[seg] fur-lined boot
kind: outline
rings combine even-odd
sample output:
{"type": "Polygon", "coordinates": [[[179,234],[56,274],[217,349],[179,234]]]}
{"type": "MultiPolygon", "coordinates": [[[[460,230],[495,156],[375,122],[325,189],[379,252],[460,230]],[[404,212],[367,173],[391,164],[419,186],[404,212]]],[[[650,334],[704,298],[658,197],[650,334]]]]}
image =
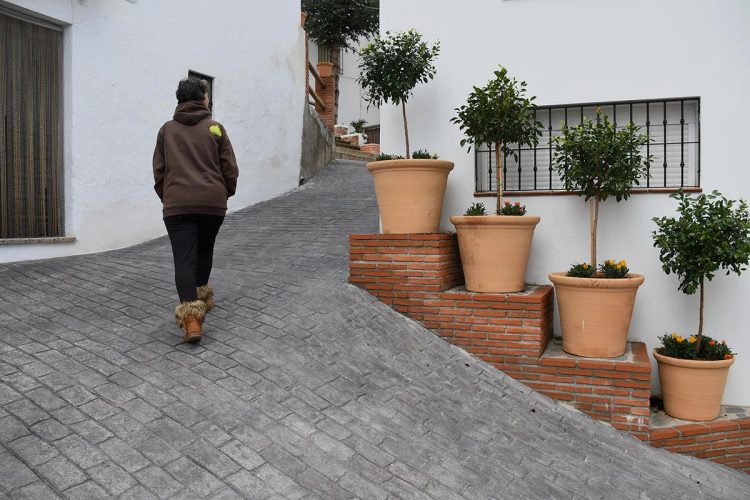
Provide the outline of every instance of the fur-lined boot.
{"type": "Polygon", "coordinates": [[[184,301],[175,308],[175,318],[178,326],[182,328],[184,333],[182,338],[183,342],[190,343],[200,342],[202,335],[202,326],[206,313],[207,307],[205,302],[201,300],[194,301],[184,301]]]}
{"type": "Polygon", "coordinates": [[[197,288],[197,295],[198,299],[204,301],[206,304],[206,313],[210,312],[214,305],[213,295],[214,295],[212,287],[209,285],[204,285],[197,288]]]}

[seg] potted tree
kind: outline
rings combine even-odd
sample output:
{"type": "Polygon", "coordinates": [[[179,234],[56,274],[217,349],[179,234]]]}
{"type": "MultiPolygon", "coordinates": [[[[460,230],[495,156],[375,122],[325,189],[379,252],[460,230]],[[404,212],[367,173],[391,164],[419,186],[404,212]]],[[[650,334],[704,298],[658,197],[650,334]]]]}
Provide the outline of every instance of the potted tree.
{"type": "Polygon", "coordinates": [[[746,201],[729,200],[716,191],[691,198],[681,192],[671,196],[679,201],[679,218],[668,217],[654,218],[657,228],[653,233],[654,244],[659,250],[663,269],[667,274],[675,273],[679,280],[678,289],[688,295],[699,292],[698,334],[684,337],[676,333],[660,336],[662,347],[654,349],[653,354],[657,361],[665,411],[674,417],[697,421],[712,420],[719,416],[721,401],[729,368],[734,362],[734,354],[724,341],[720,342],[704,334],[704,300],[705,280],[710,281],[719,270],[739,274],[746,269],[750,258],[750,218],[746,201]]]}
{"type": "Polygon", "coordinates": [[[611,358],[624,355],[637,289],[645,281],[642,275],[630,274],[625,261],[608,260],[597,269],[597,229],[600,204],[612,197],[618,202],[629,198],[632,187],[639,184],[639,178],[647,175],[651,158],[642,156],[640,150],[649,140],[632,122],[619,131],[601,110],[597,109],[596,121],[587,120],[575,127],[563,126],[561,135],[553,139],[555,149],[553,163],[567,191],[576,191],[590,206],[590,263],[576,264],[567,272],[556,272],[548,275],[554,285],[560,316],[564,351],[578,356],[611,358]]]}
{"type": "Polygon", "coordinates": [[[461,142],[461,146],[477,147],[487,144],[493,145],[495,149],[497,184],[497,203],[495,215],[483,216],[485,212],[475,210],[476,206],[472,206],[464,216],[452,216],[451,221],[456,228],[467,290],[477,292],[516,292],[522,290],[534,231],[540,220],[539,216],[525,216],[525,208],[518,204],[503,203],[502,157],[505,153],[518,158],[514,148],[526,145],[536,145],[541,134],[542,124],[534,118],[534,97],[526,98],[526,84],[510,77],[505,67],[500,67],[485,87],[475,87],[467,99],[467,103],[456,109],[458,115],[450,120],[459,126],[466,136],[461,142]]]}
{"type": "MultiPolygon", "coordinates": [[[[435,70],[433,63],[440,50],[439,42],[429,46],[415,30],[392,34],[388,32],[360,50],[360,83],[370,104],[379,106],[386,102],[401,106],[404,126],[405,148],[405,158],[390,159],[368,163],[368,169],[372,173],[384,233],[425,233],[438,232],[448,174],[454,166],[452,162],[429,158],[411,159],[406,104],[418,82],[425,83],[434,78],[435,70]]],[[[395,158],[387,155],[383,158],[395,158]]]]}

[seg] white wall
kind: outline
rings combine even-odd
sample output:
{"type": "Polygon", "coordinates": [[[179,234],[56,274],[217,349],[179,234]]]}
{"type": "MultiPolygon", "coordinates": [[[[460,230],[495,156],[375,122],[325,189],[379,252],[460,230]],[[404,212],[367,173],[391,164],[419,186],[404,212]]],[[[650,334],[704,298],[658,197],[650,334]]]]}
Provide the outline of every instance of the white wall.
{"type": "MultiPolygon", "coordinates": [[[[536,96],[538,105],[687,96],[701,96],[701,184],[705,191],[717,189],[727,196],[750,198],[750,170],[746,166],[746,123],[750,114],[750,29],[750,3],[744,0],[699,1],[671,0],[624,0],[605,2],[598,0],[526,0],[522,1],[476,0],[469,2],[418,0],[409,2],[381,0],[381,31],[415,28],[429,41],[441,40],[442,48],[434,81],[418,86],[407,107],[413,150],[424,146],[457,163],[450,175],[443,216],[442,230],[454,230],[447,217],[462,213],[473,200],[494,206],[494,198],[474,199],[474,156],[458,146],[462,134],[449,122],[474,85],[484,85],[500,63],[519,79],[527,81],[530,94],[536,96]]],[[[674,330],[688,334],[697,330],[698,296],[685,296],[676,290],[677,279],[662,273],[657,251],[651,245],[652,217],[674,214],[676,203],[663,194],[637,194],[625,203],[608,202],[603,205],[599,233],[599,258],[626,258],[632,271],[645,274],[647,280],[639,292],[629,338],[647,343],[649,350],[657,345],[657,336],[674,330]]],[[[547,274],[588,258],[587,207],[577,196],[539,196],[513,199],[526,204],[530,212],[543,218],[536,231],[527,278],[529,282],[548,283],[547,274]]],[[[724,403],[750,405],[750,337],[747,333],[750,273],[740,277],[719,275],[706,287],[706,334],[725,340],[740,354],[730,372],[724,403]]],[[[381,139],[383,151],[399,151],[404,147],[400,111],[391,105],[381,108],[381,139]]],[[[658,377],[654,371],[654,386],[658,392],[658,377]]]]}
{"type": "Polygon", "coordinates": [[[0,262],[85,253],[127,246],[165,234],[159,201],[153,190],[151,162],[157,129],[174,114],[176,84],[191,69],[214,77],[214,118],[225,124],[234,147],[240,169],[237,193],[229,202],[230,211],[276,196],[298,185],[304,98],[304,34],[299,25],[300,1],[263,3],[251,2],[185,0],[139,1],[134,3],[124,0],[9,0],[14,4],[68,25],[64,32],[65,59],[64,104],[66,233],[77,238],[73,244],[0,245],[0,262]]]}

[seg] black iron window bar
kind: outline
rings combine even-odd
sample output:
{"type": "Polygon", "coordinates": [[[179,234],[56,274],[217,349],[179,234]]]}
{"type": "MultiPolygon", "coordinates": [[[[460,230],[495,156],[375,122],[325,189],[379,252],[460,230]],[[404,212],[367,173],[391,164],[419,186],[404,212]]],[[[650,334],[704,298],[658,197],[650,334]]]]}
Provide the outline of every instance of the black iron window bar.
{"type": "MultiPolygon", "coordinates": [[[[584,119],[595,120],[597,107],[619,128],[630,122],[641,128],[640,132],[648,135],[649,143],[643,147],[642,154],[652,156],[652,163],[636,190],[670,190],[696,188],[700,187],[700,98],[696,97],[585,103],[536,107],[536,117],[545,126],[537,147],[512,148],[518,153],[518,161],[511,155],[503,154],[503,190],[507,192],[544,192],[553,193],[565,190],[553,166],[552,160],[554,152],[552,139],[560,134],[563,126],[575,126],[582,123],[584,119]]],[[[475,149],[475,187],[477,194],[496,192],[495,152],[494,145],[475,149]]]]}

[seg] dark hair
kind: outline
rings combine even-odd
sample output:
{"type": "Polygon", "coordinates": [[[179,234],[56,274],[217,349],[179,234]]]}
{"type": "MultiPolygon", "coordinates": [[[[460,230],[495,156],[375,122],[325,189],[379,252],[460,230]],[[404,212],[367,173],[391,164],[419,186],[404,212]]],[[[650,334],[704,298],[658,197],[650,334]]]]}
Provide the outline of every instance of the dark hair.
{"type": "Polygon", "coordinates": [[[208,86],[205,80],[193,78],[185,78],[180,81],[177,88],[176,95],[178,103],[183,103],[183,102],[196,100],[198,101],[202,100],[208,91],[208,86]]]}

